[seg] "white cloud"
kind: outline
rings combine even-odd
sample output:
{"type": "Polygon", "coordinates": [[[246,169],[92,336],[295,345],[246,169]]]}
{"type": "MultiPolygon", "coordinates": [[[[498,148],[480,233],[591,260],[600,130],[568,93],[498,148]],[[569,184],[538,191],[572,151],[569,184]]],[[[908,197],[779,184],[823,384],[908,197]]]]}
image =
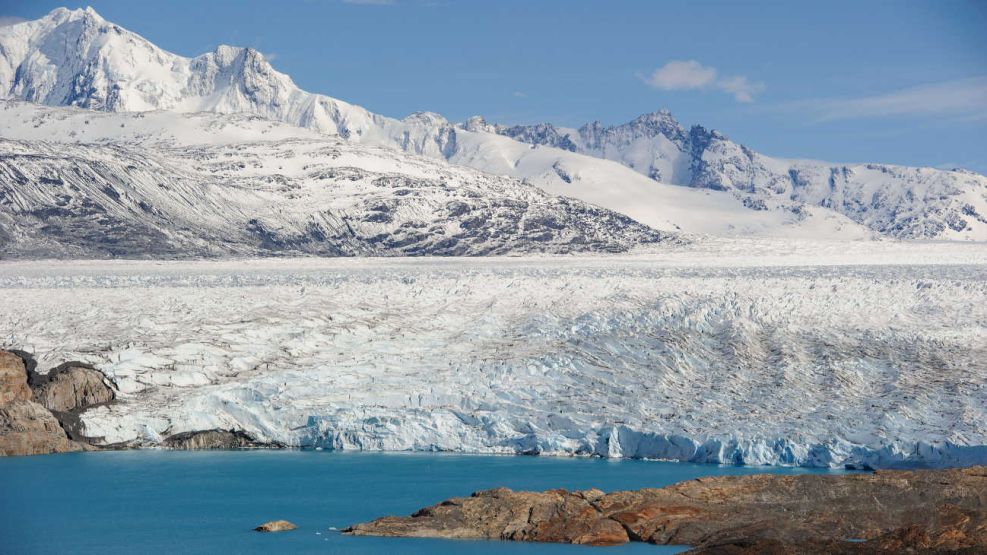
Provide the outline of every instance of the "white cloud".
{"type": "Polygon", "coordinates": [[[763,83],[749,81],[747,77],[743,76],[731,76],[720,79],[716,84],[717,88],[733,95],[737,101],[747,103],[753,102],[753,95],[757,94],[763,91],[765,87],[763,83]]]}
{"type": "Polygon", "coordinates": [[[515,91],[514,93],[513,91],[513,96],[519,98],[523,98],[527,96],[526,93],[525,93],[521,91],[515,91]]]}
{"type": "Polygon", "coordinates": [[[820,121],[874,117],[903,116],[958,116],[966,120],[980,120],[987,119],[987,76],[922,85],[881,94],[854,98],[832,99],[818,99],[792,103],[792,108],[805,109],[820,121]]]}
{"type": "Polygon", "coordinates": [[[345,4],[366,5],[377,5],[375,6],[394,5],[396,0],[342,0],[345,4]]]}
{"type": "Polygon", "coordinates": [[[714,68],[706,66],[695,60],[670,61],[643,80],[651,86],[659,90],[673,91],[686,90],[706,90],[713,89],[722,91],[732,95],[737,101],[746,103],[753,102],[754,95],[764,90],[763,83],[750,81],[747,77],[741,75],[718,77],[718,71],[714,68]]]}
{"type": "Polygon", "coordinates": [[[716,79],[716,69],[704,66],[695,60],[687,61],[673,61],[666,64],[654,72],[648,81],[653,87],[663,90],[685,90],[703,88],[712,84],[716,79]]]}
{"type": "Polygon", "coordinates": [[[0,16],[0,27],[3,27],[12,25],[26,21],[26,19],[20,17],[14,16],[0,16]]]}

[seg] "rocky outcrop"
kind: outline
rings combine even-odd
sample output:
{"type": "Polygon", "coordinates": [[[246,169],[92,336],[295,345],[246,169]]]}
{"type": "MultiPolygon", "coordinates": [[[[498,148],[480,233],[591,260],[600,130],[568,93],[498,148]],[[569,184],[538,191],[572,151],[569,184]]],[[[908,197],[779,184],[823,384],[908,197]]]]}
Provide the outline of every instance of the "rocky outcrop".
{"type": "Polygon", "coordinates": [[[25,363],[21,357],[9,351],[0,351],[0,405],[5,405],[14,401],[28,401],[32,399],[32,392],[28,385],[25,363]]]}
{"type": "Polygon", "coordinates": [[[0,406],[0,456],[30,455],[67,452],[83,450],[88,447],[69,439],[57,420],[51,413],[39,404],[29,401],[15,401],[0,406]]]}
{"type": "Polygon", "coordinates": [[[0,456],[29,455],[75,451],[86,449],[85,445],[72,441],[53,414],[43,406],[31,400],[32,392],[28,384],[28,371],[22,358],[17,354],[7,351],[0,351],[0,456]]]}
{"type": "Polygon", "coordinates": [[[268,521],[253,529],[259,532],[277,532],[290,531],[295,529],[298,527],[291,522],[284,520],[268,521]]]}
{"type": "Polygon", "coordinates": [[[185,432],[169,436],[162,442],[163,446],[173,449],[180,450],[223,449],[273,448],[284,448],[283,444],[271,444],[259,442],[244,432],[236,430],[225,430],[216,429],[212,430],[185,432]]]}
{"type": "Polygon", "coordinates": [[[52,411],[69,412],[111,402],[115,397],[115,391],[102,373],[83,363],[66,363],[45,374],[31,373],[30,382],[35,401],[52,411]]]}
{"type": "Polygon", "coordinates": [[[982,552],[987,549],[987,466],[933,471],[881,471],[872,474],[824,475],[757,475],[702,478],[659,489],[604,493],[598,490],[574,491],[516,492],[503,488],[475,493],[470,497],[451,499],[404,517],[387,517],[348,528],[343,533],[355,535],[434,537],[613,545],[633,541],[661,544],[693,545],[695,553],[815,553],[982,552]]]}
{"type": "Polygon", "coordinates": [[[115,399],[115,391],[112,383],[100,372],[88,364],[77,362],[67,362],[58,366],[43,374],[34,371],[34,364],[28,353],[19,353],[20,357],[26,358],[28,384],[31,388],[33,400],[50,411],[70,439],[93,445],[101,445],[103,438],[87,436],[81,418],[82,413],[90,408],[108,403],[115,399]]]}

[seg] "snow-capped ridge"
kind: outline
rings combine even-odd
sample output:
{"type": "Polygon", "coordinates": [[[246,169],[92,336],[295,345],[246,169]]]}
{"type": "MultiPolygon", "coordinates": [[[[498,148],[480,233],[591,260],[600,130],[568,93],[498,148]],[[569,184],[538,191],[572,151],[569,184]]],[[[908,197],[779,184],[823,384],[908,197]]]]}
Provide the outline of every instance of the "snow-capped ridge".
{"type": "Polygon", "coordinates": [[[881,164],[835,164],[821,161],[780,159],[763,155],[715,130],[695,124],[686,131],[666,109],[640,116],[625,124],[606,126],[599,122],[584,124],[577,133],[561,132],[551,124],[506,127],[493,125],[493,131],[523,142],[563,148],[574,152],[617,162],[656,181],[695,188],[728,192],[753,209],[773,199],[813,205],[838,213],[883,235],[911,239],[987,240],[987,177],[968,171],[952,171],[881,164]]]}
{"type": "Polygon", "coordinates": [[[675,239],[614,212],[571,199],[553,196],[515,179],[492,175],[387,148],[360,144],[251,115],[206,113],[178,114],[159,111],[136,113],[93,112],[75,108],[51,108],[29,103],[0,101],[0,254],[0,258],[75,257],[185,258],[203,256],[310,254],[326,256],[457,255],[503,255],[524,253],[621,252],[675,239]]]}
{"type": "Polygon", "coordinates": [[[645,114],[623,125],[607,126],[597,122],[573,129],[547,124],[505,127],[475,118],[456,126],[433,112],[418,112],[398,121],[337,99],[300,90],[288,75],[276,71],[257,49],[224,45],[191,59],[162,50],[136,34],[109,23],[90,8],[81,10],[56,9],[43,18],[0,28],[0,97],[56,106],[72,106],[106,112],[146,112],[151,111],[249,113],[359,143],[383,146],[524,180],[554,194],[562,194],[616,210],[657,229],[703,233],[841,236],[861,237],[873,232],[900,238],[987,240],[987,178],[971,174],[888,166],[856,165],[844,166],[769,158],[698,125],[685,129],[667,109],[645,114]],[[701,189],[697,195],[680,189],[701,189]]]}

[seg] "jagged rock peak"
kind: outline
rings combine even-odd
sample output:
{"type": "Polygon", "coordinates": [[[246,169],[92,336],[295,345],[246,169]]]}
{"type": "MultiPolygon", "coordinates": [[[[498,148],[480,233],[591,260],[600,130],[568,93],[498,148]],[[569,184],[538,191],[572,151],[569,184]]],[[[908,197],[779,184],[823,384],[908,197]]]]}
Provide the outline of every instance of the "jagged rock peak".
{"type": "Polygon", "coordinates": [[[473,132],[481,132],[496,133],[499,127],[488,123],[482,115],[474,115],[461,124],[460,127],[465,130],[473,132]]]}
{"type": "Polygon", "coordinates": [[[402,120],[406,123],[418,123],[433,126],[444,126],[449,124],[448,120],[443,116],[437,113],[429,111],[417,111],[407,116],[402,120]]]}
{"type": "Polygon", "coordinates": [[[671,125],[678,126],[679,122],[674,117],[669,110],[663,108],[657,111],[643,114],[632,120],[631,124],[643,124],[666,125],[671,125]]]}

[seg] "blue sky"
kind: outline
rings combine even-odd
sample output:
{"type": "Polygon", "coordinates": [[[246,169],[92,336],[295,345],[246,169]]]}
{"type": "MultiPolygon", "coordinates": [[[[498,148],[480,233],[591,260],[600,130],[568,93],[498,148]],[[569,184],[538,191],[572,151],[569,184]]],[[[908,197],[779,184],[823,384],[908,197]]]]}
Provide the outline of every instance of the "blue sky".
{"type": "Polygon", "coordinates": [[[767,154],[851,162],[868,161],[987,170],[987,2],[956,0],[784,2],[530,1],[377,0],[156,2],[127,0],[52,3],[45,0],[0,0],[0,19],[36,18],[61,5],[80,7],[90,4],[105,18],[142,35],[167,50],[192,57],[223,43],[256,47],[270,57],[275,68],[289,74],[302,88],[350,101],[387,115],[401,117],[415,110],[431,110],[457,121],[478,113],[501,123],[549,122],[573,126],[594,120],[618,124],[646,112],[668,107],[684,125],[703,124],[767,154]]]}

